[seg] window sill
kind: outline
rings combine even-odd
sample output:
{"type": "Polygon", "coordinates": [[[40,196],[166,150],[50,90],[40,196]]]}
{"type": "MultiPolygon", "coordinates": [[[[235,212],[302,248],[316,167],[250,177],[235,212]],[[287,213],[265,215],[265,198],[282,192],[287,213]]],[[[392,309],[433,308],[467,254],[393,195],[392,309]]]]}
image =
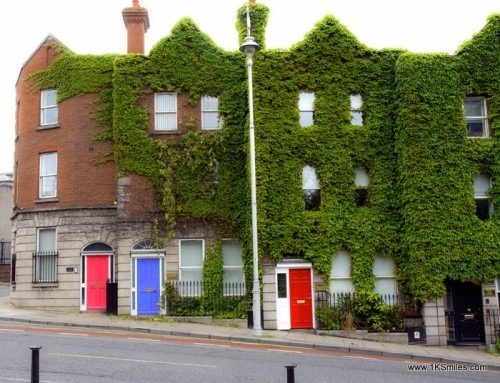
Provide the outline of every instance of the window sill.
{"type": "Polygon", "coordinates": [[[58,287],[58,282],[32,282],[32,287],[35,288],[40,288],[42,289],[47,288],[51,288],[58,287]]]}
{"type": "Polygon", "coordinates": [[[58,202],[60,202],[59,201],[58,197],[52,197],[54,198],[49,198],[37,199],[33,202],[36,204],[43,203],[58,202]]]}
{"type": "Polygon", "coordinates": [[[176,130],[154,130],[152,134],[165,135],[180,135],[181,133],[180,131],[176,130]]]}
{"type": "Polygon", "coordinates": [[[37,131],[41,131],[55,129],[60,127],[59,123],[55,123],[55,124],[42,125],[36,128],[37,131]]]}

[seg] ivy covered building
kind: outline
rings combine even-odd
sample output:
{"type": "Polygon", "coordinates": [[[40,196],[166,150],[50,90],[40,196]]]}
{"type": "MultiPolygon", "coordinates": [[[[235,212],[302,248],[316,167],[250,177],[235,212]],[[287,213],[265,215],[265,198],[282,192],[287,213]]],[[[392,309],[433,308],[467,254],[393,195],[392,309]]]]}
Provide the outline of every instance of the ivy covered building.
{"type": "MultiPolygon", "coordinates": [[[[500,122],[500,15],[491,15],[486,26],[453,54],[416,54],[401,50],[374,50],[362,44],[335,17],[327,16],[289,50],[265,49],[265,29],[269,11],[265,5],[249,3],[252,34],[262,49],[255,55],[253,67],[259,246],[264,328],[316,328],[314,300],[320,292],[359,292],[406,295],[419,302],[429,344],[490,342],[492,314],[498,320],[500,258],[500,174],[500,149],[495,131],[500,122]]],[[[136,2],[122,11],[130,42],[127,55],[77,55],[52,36],[47,37],[23,66],[17,85],[17,112],[12,253],[17,254],[11,297],[14,305],[72,311],[103,310],[106,306],[106,281],[118,283],[118,313],[158,314],[161,288],[166,281],[251,281],[253,274],[248,153],[248,104],[244,53],[223,51],[188,18],[180,20],[169,34],[144,55],[144,35],[150,25],[147,11],[136,2]]],[[[236,15],[241,44],[246,33],[246,14],[243,6],[236,15]]]]}

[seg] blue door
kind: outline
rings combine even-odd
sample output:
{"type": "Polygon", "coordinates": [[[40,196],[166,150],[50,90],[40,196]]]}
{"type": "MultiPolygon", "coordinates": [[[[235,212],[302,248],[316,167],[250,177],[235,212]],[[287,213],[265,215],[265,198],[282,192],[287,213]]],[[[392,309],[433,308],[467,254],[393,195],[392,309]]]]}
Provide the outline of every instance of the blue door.
{"type": "Polygon", "coordinates": [[[160,297],[160,261],[157,257],[150,259],[137,259],[137,289],[138,293],[137,300],[137,315],[155,315],[159,313],[159,307],[158,305],[160,297]]]}

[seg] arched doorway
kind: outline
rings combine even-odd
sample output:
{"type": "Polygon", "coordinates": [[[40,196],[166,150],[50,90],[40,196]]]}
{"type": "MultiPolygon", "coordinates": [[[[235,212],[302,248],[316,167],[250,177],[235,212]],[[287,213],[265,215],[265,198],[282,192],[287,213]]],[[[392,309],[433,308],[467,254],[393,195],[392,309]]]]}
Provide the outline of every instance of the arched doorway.
{"type": "Polygon", "coordinates": [[[85,246],[81,252],[81,277],[80,300],[80,307],[81,311],[106,310],[106,287],[108,281],[114,282],[114,253],[112,247],[103,242],[95,242],[85,246]]]}
{"type": "Polygon", "coordinates": [[[131,249],[131,315],[156,315],[161,311],[159,306],[162,287],[165,281],[165,249],[150,239],[137,242],[131,249]]]}

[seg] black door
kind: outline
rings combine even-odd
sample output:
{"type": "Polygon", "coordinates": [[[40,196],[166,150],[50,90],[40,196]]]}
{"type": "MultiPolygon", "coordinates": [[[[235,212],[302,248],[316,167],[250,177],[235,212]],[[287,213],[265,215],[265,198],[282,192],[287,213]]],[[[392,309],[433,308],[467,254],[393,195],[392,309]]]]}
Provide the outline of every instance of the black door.
{"type": "Polygon", "coordinates": [[[453,310],[452,314],[454,319],[456,343],[484,343],[484,328],[482,308],[481,286],[473,283],[450,282],[449,286],[451,293],[453,305],[453,310]]]}

